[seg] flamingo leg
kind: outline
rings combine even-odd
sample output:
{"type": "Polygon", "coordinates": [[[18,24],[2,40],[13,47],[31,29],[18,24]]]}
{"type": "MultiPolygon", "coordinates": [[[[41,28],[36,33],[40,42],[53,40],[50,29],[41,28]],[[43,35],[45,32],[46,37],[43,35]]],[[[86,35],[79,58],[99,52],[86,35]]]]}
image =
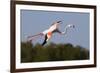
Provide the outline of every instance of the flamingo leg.
{"type": "Polygon", "coordinates": [[[28,38],[28,41],[32,41],[34,38],[35,37],[40,35],[41,36],[44,34],[41,33],[31,36],[26,37],[28,38]]]}
{"type": "Polygon", "coordinates": [[[44,34],[40,33],[32,36],[28,36],[28,38],[31,38],[39,35],[43,35],[44,34]]]}
{"type": "Polygon", "coordinates": [[[53,33],[49,32],[45,35],[45,39],[43,43],[42,44],[43,47],[51,37],[53,35],[51,34],[53,33]]]}
{"type": "Polygon", "coordinates": [[[47,42],[47,33],[45,36],[45,39],[43,43],[42,44],[43,47],[47,42]]]}

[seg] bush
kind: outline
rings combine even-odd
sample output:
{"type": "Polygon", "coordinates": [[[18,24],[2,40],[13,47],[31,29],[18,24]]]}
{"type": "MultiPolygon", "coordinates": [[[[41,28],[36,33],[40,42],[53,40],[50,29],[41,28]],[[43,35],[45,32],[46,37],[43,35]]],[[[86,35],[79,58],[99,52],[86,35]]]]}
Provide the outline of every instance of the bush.
{"type": "Polygon", "coordinates": [[[74,47],[73,45],[69,43],[70,44],[58,44],[52,43],[48,45],[44,46],[39,45],[41,44],[37,44],[33,46],[32,43],[28,42],[21,42],[21,62],[26,62],[24,63],[29,62],[38,62],[53,61],[62,61],[67,60],[65,61],[70,60],[82,60],[89,59],[89,53],[88,49],[83,48],[79,46],[74,47]]]}

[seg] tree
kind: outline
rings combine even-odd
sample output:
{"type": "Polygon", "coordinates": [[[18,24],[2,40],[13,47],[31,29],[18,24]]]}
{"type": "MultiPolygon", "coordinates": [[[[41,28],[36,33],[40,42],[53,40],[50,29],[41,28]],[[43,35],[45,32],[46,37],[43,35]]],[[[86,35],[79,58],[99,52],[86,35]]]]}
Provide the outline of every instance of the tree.
{"type": "Polygon", "coordinates": [[[82,60],[89,59],[89,51],[86,49],[80,46],[76,46],[75,48],[72,44],[68,43],[69,44],[58,44],[52,43],[45,46],[41,46],[40,44],[32,45],[32,43],[30,42],[21,42],[21,62],[43,62],[47,61],[45,62],[50,61],[62,61],[67,60],[65,61],[70,60],[82,60]]]}

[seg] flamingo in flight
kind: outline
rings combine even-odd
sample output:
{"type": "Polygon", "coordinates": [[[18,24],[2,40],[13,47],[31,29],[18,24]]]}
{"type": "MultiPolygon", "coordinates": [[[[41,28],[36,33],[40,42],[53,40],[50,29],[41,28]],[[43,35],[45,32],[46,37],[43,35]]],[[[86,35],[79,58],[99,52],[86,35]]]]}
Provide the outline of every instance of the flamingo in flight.
{"type": "Polygon", "coordinates": [[[65,28],[64,32],[61,32],[59,29],[59,25],[63,22],[61,21],[56,21],[58,22],[54,22],[48,29],[43,31],[44,32],[41,32],[38,34],[32,36],[28,36],[28,40],[31,41],[32,41],[35,36],[40,36],[38,35],[43,36],[45,36],[45,38],[42,44],[42,46],[44,46],[52,36],[52,34],[57,33],[61,34],[62,35],[66,33],[68,28],[74,27],[72,28],[76,27],[75,26],[71,24],[67,25],[65,28]]]}

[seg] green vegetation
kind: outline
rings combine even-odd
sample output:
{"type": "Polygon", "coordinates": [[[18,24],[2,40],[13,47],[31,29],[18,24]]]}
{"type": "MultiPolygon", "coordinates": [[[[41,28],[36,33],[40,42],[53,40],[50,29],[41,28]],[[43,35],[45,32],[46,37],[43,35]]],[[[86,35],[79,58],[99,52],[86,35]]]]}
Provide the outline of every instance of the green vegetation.
{"type": "Polygon", "coordinates": [[[74,47],[72,44],[56,44],[52,43],[48,45],[44,46],[39,45],[41,44],[32,45],[32,43],[28,42],[21,42],[21,62],[25,63],[30,62],[43,62],[47,61],[45,62],[50,61],[63,61],[67,60],[65,61],[70,60],[82,60],[89,59],[89,53],[88,49],[83,48],[79,46],[74,47]]]}

